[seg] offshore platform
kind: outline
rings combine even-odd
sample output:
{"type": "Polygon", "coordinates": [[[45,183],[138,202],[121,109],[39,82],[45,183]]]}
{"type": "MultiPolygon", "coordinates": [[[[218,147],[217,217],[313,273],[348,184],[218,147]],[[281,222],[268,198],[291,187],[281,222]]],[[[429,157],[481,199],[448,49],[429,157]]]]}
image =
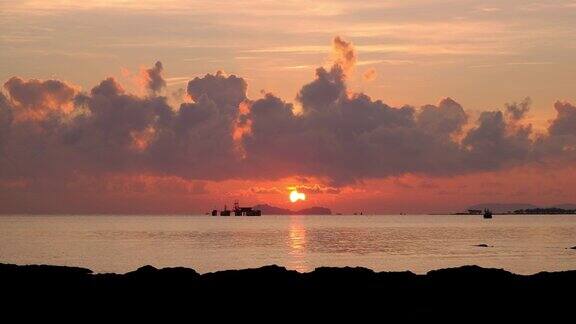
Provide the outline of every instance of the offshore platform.
{"type": "MultiPolygon", "coordinates": [[[[253,207],[241,207],[239,206],[239,202],[237,200],[234,202],[234,206],[233,210],[229,210],[225,204],[224,209],[219,212],[220,217],[221,216],[231,216],[232,212],[235,216],[261,216],[262,214],[261,210],[253,209],[253,207]]],[[[218,212],[215,208],[211,213],[212,216],[218,216],[218,212]]]]}

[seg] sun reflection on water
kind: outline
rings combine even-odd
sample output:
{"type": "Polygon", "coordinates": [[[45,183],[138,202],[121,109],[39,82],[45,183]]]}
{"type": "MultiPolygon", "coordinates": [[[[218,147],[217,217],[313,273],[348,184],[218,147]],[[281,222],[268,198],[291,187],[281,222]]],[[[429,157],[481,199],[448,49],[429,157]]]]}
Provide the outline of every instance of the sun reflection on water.
{"type": "Polygon", "coordinates": [[[289,254],[290,258],[288,261],[288,268],[296,270],[300,272],[305,272],[309,271],[308,266],[306,260],[306,245],[307,241],[306,236],[306,229],[301,220],[300,217],[292,216],[290,219],[288,237],[289,254]]]}

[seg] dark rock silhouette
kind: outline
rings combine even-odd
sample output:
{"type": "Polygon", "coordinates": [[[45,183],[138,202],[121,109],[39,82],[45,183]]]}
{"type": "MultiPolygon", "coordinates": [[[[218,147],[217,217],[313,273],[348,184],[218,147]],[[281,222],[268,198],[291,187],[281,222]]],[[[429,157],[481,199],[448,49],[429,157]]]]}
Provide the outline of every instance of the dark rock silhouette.
{"type": "Polygon", "coordinates": [[[369,314],[407,319],[429,317],[457,318],[473,312],[475,319],[497,315],[513,315],[515,319],[541,314],[549,319],[572,312],[572,300],[565,297],[576,289],[576,271],[550,273],[546,272],[526,276],[514,274],[501,269],[489,269],[473,266],[436,270],[420,275],[409,272],[379,272],[359,267],[332,268],[322,267],[307,273],[301,273],[273,265],[255,269],[231,270],[202,274],[188,268],[171,268],[157,269],[149,265],[125,274],[99,274],[87,269],[41,265],[35,266],[22,266],[0,263],[0,285],[4,302],[3,309],[22,312],[33,308],[40,317],[65,308],[67,312],[85,312],[81,314],[103,315],[112,310],[119,311],[133,319],[138,316],[146,317],[154,311],[164,316],[173,315],[188,319],[202,315],[251,319],[255,316],[285,316],[301,314],[311,311],[325,319],[338,319],[347,314],[358,320],[369,314]]]}
{"type": "Polygon", "coordinates": [[[489,245],[485,244],[478,244],[474,246],[477,247],[481,247],[485,248],[490,247],[489,245]]]}

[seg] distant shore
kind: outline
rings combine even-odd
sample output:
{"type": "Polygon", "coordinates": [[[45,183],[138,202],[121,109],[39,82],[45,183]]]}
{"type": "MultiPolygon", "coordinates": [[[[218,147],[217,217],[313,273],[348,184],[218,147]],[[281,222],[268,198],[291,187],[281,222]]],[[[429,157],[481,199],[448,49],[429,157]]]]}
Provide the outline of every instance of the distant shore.
{"type": "Polygon", "coordinates": [[[409,272],[377,272],[364,268],[318,268],[311,272],[301,273],[273,265],[254,269],[232,270],[201,274],[190,268],[171,268],[157,269],[151,266],[146,266],[124,274],[96,274],[85,268],[41,265],[24,265],[0,264],[0,285],[5,296],[11,296],[12,301],[25,298],[27,304],[39,303],[44,306],[54,304],[64,305],[91,302],[120,302],[130,304],[154,301],[159,307],[184,302],[195,307],[212,306],[216,303],[232,303],[237,306],[243,305],[253,307],[277,307],[292,300],[302,303],[363,305],[378,305],[394,312],[409,309],[416,314],[439,314],[450,309],[460,312],[481,310],[485,313],[509,313],[515,311],[515,307],[538,307],[531,310],[545,312],[552,309],[571,309],[572,300],[563,298],[566,293],[572,293],[576,287],[576,270],[550,273],[546,272],[526,276],[514,274],[501,269],[490,269],[473,266],[436,270],[420,275],[409,272]]]}

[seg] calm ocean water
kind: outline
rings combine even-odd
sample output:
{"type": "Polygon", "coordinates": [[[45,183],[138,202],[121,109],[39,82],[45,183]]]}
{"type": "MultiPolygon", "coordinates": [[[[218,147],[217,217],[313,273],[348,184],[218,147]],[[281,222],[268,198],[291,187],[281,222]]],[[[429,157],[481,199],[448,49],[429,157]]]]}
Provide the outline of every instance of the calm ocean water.
{"type": "Polygon", "coordinates": [[[159,267],[184,266],[193,268],[202,273],[219,270],[245,268],[276,264],[304,272],[320,266],[364,266],[378,271],[389,270],[393,271],[410,270],[419,274],[434,269],[472,264],[488,267],[497,267],[523,274],[545,271],[576,270],[576,250],[566,249],[576,244],[576,216],[496,216],[491,220],[484,220],[479,216],[406,216],[274,216],[251,217],[169,216],[0,216],[0,262],[22,264],[49,264],[87,267],[97,272],[127,272],[147,264],[159,267]],[[489,244],[488,248],[476,247],[477,244],[489,244]]]}

